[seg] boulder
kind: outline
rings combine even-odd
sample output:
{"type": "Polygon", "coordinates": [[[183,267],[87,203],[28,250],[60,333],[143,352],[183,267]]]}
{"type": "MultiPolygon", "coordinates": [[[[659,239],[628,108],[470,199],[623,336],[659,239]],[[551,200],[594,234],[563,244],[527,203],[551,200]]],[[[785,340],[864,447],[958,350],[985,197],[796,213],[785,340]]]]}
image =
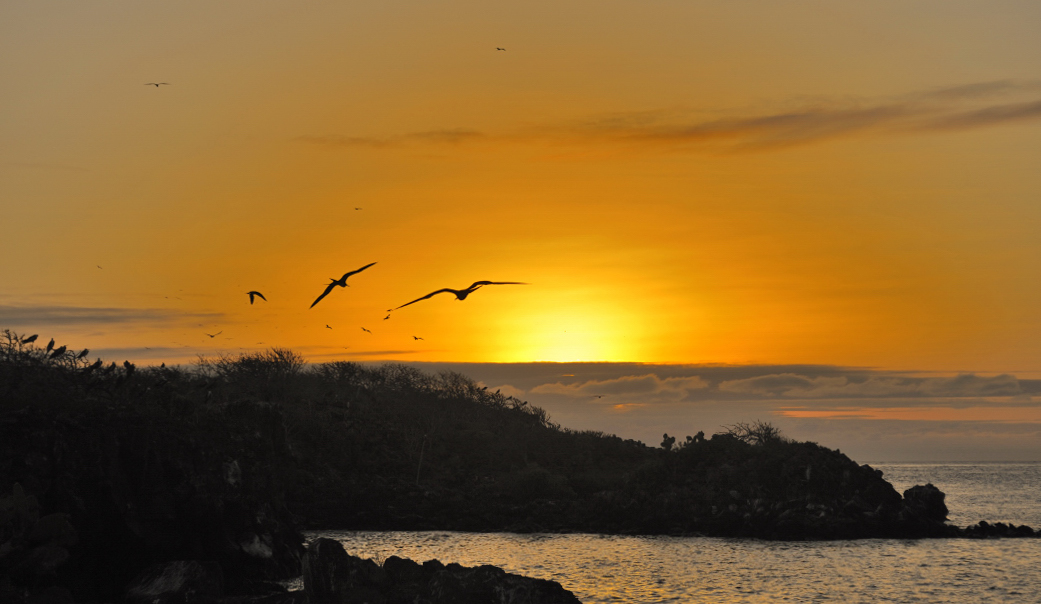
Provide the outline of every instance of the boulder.
{"type": "Polygon", "coordinates": [[[944,502],[945,494],[930,483],[925,485],[916,485],[907,490],[903,494],[905,508],[915,517],[941,523],[947,521],[948,509],[944,502]]]}

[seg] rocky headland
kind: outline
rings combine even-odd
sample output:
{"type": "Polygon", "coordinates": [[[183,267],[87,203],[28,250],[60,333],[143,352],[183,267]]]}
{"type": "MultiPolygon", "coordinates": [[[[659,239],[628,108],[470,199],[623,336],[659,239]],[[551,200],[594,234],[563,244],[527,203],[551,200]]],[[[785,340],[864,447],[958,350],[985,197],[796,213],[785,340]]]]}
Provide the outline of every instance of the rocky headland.
{"type": "MultiPolygon", "coordinates": [[[[271,582],[301,575],[307,556],[299,529],[442,530],[737,536],[770,539],[819,539],[957,537],[1035,537],[1032,528],[982,522],[972,527],[949,526],[943,492],[929,484],[898,493],[878,471],[815,443],[789,441],[766,423],[740,424],[710,436],[666,437],[658,448],[596,432],[577,432],[554,424],[541,408],[485,389],[459,374],[427,375],[403,366],[364,367],[350,362],[308,366],[288,350],[204,361],[190,369],[104,365],[72,352],[59,354],[29,345],[9,332],[0,343],[0,600],[14,602],[115,602],[133,599],[131,585],[164,584],[160,577],[197,577],[203,586],[192,593],[218,593],[196,601],[302,598],[282,592],[271,582]]],[[[337,585],[363,586],[389,603],[402,596],[395,588],[412,580],[416,595],[432,598],[434,583],[446,594],[461,581],[484,595],[454,601],[493,602],[488,595],[536,588],[500,571],[388,560],[381,568],[347,558],[348,571],[331,571],[337,585]]]]}

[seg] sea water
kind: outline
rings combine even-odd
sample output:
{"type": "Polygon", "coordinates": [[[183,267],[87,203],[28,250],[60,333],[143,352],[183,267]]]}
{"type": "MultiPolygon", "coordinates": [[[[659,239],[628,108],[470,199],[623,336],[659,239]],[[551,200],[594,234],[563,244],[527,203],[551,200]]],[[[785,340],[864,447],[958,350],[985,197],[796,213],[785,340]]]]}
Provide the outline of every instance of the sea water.
{"type": "MultiPolygon", "coordinates": [[[[420,561],[431,559],[471,566],[493,564],[513,573],[558,581],[585,603],[816,602],[1041,602],[1041,539],[944,539],[910,540],[879,539],[824,542],[784,542],[696,537],[646,537],[576,534],[536,534],[428,532],[361,532],[313,531],[308,538],[323,536],[340,540],[351,554],[381,560],[393,555],[420,561]]],[[[900,492],[913,485],[930,482],[946,493],[952,523],[964,526],[982,519],[1041,527],[1041,464],[958,464],[874,464],[900,492]]]]}

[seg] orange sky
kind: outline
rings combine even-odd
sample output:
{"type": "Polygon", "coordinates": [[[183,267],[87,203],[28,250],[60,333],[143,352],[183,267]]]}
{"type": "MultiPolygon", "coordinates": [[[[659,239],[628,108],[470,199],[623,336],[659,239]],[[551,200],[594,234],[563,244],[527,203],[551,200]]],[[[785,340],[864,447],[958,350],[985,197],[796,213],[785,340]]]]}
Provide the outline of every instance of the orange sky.
{"type": "Polygon", "coordinates": [[[78,348],[131,351],[151,360],[183,360],[203,353],[289,346],[312,360],[717,362],[818,363],[916,371],[1041,373],[1041,169],[1040,5],[1035,2],[792,2],[774,6],[740,2],[590,2],[346,2],[6,3],[0,21],[0,219],[0,326],[58,336],[78,348]],[[531,282],[530,286],[484,287],[461,304],[442,295],[385,316],[385,311],[441,287],[460,288],[481,279],[531,282]],[[309,310],[328,280],[372,261],[376,264],[309,310]],[[253,288],[270,300],[250,306],[245,292],[253,288]]]}

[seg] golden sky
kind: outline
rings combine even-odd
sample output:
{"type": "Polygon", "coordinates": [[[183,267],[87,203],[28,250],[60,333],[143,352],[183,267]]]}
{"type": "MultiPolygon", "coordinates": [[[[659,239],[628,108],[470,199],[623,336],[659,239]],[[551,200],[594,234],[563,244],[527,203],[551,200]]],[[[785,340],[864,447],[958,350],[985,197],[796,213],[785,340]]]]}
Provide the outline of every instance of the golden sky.
{"type": "Polygon", "coordinates": [[[1041,374],[1041,4],[1033,1],[834,2],[628,1],[250,2],[0,2],[0,326],[156,361],[286,345],[313,359],[493,362],[622,361],[665,363],[812,363],[915,371],[1041,374]],[[443,287],[462,288],[477,280],[522,281],[531,285],[485,287],[461,303],[444,294],[386,315],[386,310],[443,287]],[[376,264],[308,310],[329,279],[372,262],[376,264]],[[248,304],[248,290],[261,290],[269,301],[248,304]]]}

